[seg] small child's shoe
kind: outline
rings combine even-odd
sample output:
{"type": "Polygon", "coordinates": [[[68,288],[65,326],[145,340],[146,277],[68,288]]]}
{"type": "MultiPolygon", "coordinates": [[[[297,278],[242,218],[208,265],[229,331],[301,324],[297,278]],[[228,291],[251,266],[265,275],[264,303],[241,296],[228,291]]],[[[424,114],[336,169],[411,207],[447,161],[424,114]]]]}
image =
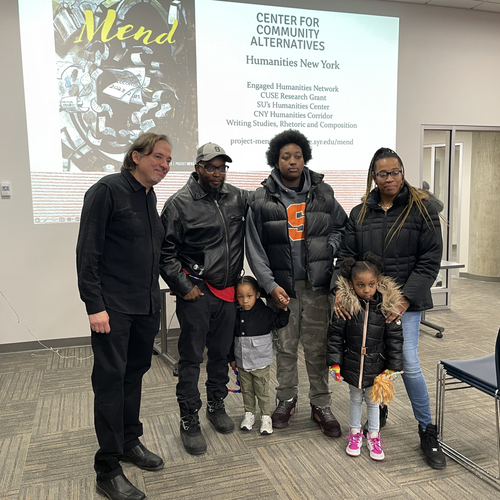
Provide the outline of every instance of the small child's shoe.
{"type": "Polygon", "coordinates": [[[270,416],[268,415],[263,415],[261,419],[260,434],[263,435],[269,435],[273,433],[272,420],[270,416]]]}
{"type": "Polygon", "coordinates": [[[240,425],[240,429],[244,431],[251,431],[253,426],[255,422],[255,417],[253,413],[249,412],[245,412],[245,416],[240,425]]]}
{"type": "Polygon", "coordinates": [[[385,457],[382,447],[384,444],[380,437],[380,433],[378,432],[368,433],[367,442],[367,446],[370,453],[370,458],[377,461],[382,461],[385,457]]]}
{"type": "Polygon", "coordinates": [[[346,438],[349,442],[349,443],[346,449],[346,453],[350,456],[356,457],[360,455],[362,444],[363,434],[360,429],[352,429],[351,427],[350,432],[346,438]]]}

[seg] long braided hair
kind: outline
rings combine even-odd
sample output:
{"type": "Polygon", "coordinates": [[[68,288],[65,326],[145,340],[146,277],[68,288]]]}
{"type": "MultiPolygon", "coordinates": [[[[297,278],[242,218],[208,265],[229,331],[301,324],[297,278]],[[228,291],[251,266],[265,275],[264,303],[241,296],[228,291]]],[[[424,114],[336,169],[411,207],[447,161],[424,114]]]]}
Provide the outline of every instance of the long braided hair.
{"type": "Polygon", "coordinates": [[[380,148],[375,153],[371,160],[368,172],[366,192],[363,198],[363,205],[357,219],[357,224],[362,224],[369,210],[367,204],[367,200],[372,188],[375,176],[375,168],[377,161],[387,158],[395,158],[398,162],[401,168],[403,176],[403,186],[407,187],[409,194],[407,204],[390,229],[386,238],[390,236],[387,246],[402,228],[413,206],[416,206],[424,219],[428,227],[433,226],[432,220],[422,200],[428,199],[428,195],[410,185],[404,177],[405,172],[403,162],[396,152],[388,148],[380,148]]]}

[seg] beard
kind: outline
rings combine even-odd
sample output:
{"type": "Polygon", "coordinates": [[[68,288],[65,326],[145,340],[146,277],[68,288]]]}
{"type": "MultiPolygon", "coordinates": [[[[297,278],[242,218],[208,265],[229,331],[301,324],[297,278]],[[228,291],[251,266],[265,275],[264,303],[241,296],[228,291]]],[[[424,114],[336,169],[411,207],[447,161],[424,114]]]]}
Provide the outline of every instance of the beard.
{"type": "Polygon", "coordinates": [[[201,186],[204,191],[215,199],[218,199],[220,196],[220,192],[224,184],[225,180],[223,179],[220,185],[216,188],[211,187],[208,181],[203,176],[199,175],[199,182],[201,186]]]}

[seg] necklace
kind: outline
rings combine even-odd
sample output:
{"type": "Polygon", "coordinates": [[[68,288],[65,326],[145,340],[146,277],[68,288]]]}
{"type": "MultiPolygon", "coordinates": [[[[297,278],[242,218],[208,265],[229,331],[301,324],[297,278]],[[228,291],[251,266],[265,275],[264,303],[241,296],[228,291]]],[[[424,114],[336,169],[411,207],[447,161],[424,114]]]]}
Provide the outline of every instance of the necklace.
{"type": "Polygon", "coordinates": [[[392,204],[388,206],[382,206],[381,204],[377,204],[385,211],[386,211],[392,207],[394,205],[392,204]]]}

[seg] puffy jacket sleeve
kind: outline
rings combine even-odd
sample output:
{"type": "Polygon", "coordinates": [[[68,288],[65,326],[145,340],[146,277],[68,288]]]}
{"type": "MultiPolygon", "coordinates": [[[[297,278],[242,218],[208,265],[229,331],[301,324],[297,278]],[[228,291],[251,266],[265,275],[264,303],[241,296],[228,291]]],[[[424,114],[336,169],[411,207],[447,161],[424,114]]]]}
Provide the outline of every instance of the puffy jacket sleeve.
{"type": "Polygon", "coordinates": [[[347,321],[337,317],[333,313],[329,326],[327,334],[327,349],[326,362],[328,367],[334,364],[338,364],[342,367],[343,361],[344,344],[346,332],[347,321]]]}
{"type": "Polygon", "coordinates": [[[246,256],[251,269],[255,275],[261,287],[269,294],[276,288],[277,284],[275,281],[268,257],[265,251],[255,224],[254,213],[251,207],[249,207],[247,212],[246,225],[246,236],[245,240],[246,248],[246,256]]]}
{"type": "Polygon", "coordinates": [[[424,202],[431,219],[422,217],[421,229],[418,241],[418,246],[416,250],[416,265],[408,278],[401,291],[408,300],[413,309],[420,310],[423,308],[423,299],[431,288],[436,278],[439,271],[442,255],[442,237],[440,220],[436,209],[431,203],[424,202]]]}
{"type": "Polygon", "coordinates": [[[174,293],[182,297],[189,293],[194,287],[183,270],[183,267],[178,255],[178,251],[183,239],[183,228],[182,219],[175,204],[172,199],[168,199],[165,204],[161,214],[161,218],[165,233],[165,237],[162,244],[160,267],[160,274],[172,291],[174,293]]]}
{"type": "Polygon", "coordinates": [[[344,259],[351,257],[359,261],[359,253],[357,241],[356,224],[357,211],[354,208],[348,219],[345,227],[344,236],[341,243],[330,284],[330,290],[333,294],[337,286],[337,282],[340,275],[340,267],[344,259]]]}
{"type": "Polygon", "coordinates": [[[401,321],[392,321],[391,323],[385,324],[384,345],[384,355],[386,359],[385,368],[390,370],[399,371],[403,370],[403,330],[401,321]]]}

